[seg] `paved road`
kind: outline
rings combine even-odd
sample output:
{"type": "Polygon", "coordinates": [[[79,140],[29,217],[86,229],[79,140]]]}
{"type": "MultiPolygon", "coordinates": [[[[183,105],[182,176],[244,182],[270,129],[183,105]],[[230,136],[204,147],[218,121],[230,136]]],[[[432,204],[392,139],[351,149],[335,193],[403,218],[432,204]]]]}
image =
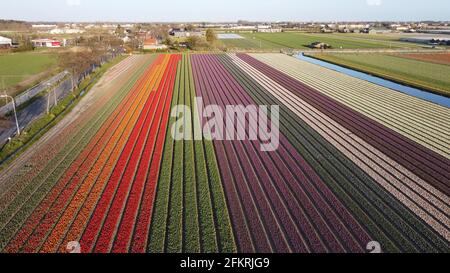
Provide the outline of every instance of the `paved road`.
{"type": "MultiPolygon", "coordinates": [[[[50,96],[50,107],[54,106],[54,93],[52,92],[37,99],[18,112],[19,125],[22,130],[30,125],[30,123],[42,115],[46,113],[48,97],[50,96]]],[[[14,136],[17,132],[14,115],[7,117],[9,122],[0,129],[0,147],[8,141],[8,138],[14,136]]],[[[66,73],[63,72],[47,80],[42,82],[26,92],[32,94],[39,94],[47,87],[48,83],[53,84],[53,85],[65,77],[66,73]]],[[[57,102],[66,97],[71,91],[71,81],[69,76],[68,78],[61,82],[55,90],[57,98],[57,102]]],[[[106,62],[116,56],[115,54],[103,57],[103,61],[106,62]]],[[[87,75],[91,73],[97,67],[93,66],[84,73],[87,75]]],[[[81,82],[82,78],[80,77],[77,82],[81,82]]],[[[91,79],[92,82],[95,79],[91,79]]],[[[17,103],[17,96],[16,101],[17,103]]]]}
{"type": "Polygon", "coordinates": [[[140,59],[130,64],[130,68],[126,70],[122,70],[119,74],[116,73],[114,68],[109,70],[105,74],[79,102],[66,116],[33,144],[33,148],[28,149],[23,153],[4,169],[0,171],[0,189],[3,182],[7,181],[8,177],[11,177],[23,170],[29,168],[31,163],[30,158],[36,154],[37,150],[55,139],[61,131],[72,123],[92,107],[95,107],[96,102],[103,97],[105,93],[114,92],[118,92],[128,81],[133,73],[141,67],[147,59],[145,57],[141,57],[140,59]]]}
{"type": "MultiPolygon", "coordinates": [[[[55,103],[54,98],[54,93],[52,92],[50,93],[38,98],[25,108],[18,112],[19,125],[22,130],[28,126],[32,121],[39,117],[47,111],[47,100],[50,95],[50,107],[54,106],[55,103]]],[[[14,115],[12,115],[7,118],[10,120],[8,128],[4,128],[0,129],[0,144],[5,143],[9,137],[15,134],[17,129],[16,130],[14,115]]],[[[61,100],[69,94],[71,90],[71,79],[66,79],[55,89],[57,101],[61,100]]]]}
{"type": "MultiPolygon", "coordinates": [[[[34,97],[38,95],[44,91],[48,88],[48,85],[54,86],[55,85],[66,77],[67,73],[67,72],[64,71],[34,86],[26,91],[15,97],[16,108],[17,107],[25,103],[34,97]]],[[[0,115],[4,115],[9,112],[13,110],[13,106],[10,100],[8,100],[8,104],[1,107],[0,110],[0,115]]]]}

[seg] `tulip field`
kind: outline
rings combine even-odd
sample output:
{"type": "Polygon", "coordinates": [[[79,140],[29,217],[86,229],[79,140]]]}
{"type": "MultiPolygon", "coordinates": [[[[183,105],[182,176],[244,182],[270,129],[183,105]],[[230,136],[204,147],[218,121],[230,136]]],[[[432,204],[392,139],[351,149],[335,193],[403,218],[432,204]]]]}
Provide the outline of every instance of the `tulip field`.
{"type": "MultiPolygon", "coordinates": [[[[110,70],[83,100],[88,101],[77,114],[67,116],[61,124],[0,172],[0,253],[68,253],[70,242],[77,242],[84,253],[365,253],[370,242],[379,242],[383,252],[449,252],[450,245],[450,109],[278,53],[232,54],[158,54],[130,56],[110,70]],[[214,127],[216,133],[233,134],[241,127],[246,128],[244,139],[218,139],[199,133],[199,125],[210,124],[198,103],[200,97],[205,106],[214,105],[223,110],[229,105],[254,106],[279,106],[279,124],[270,126],[271,130],[279,129],[279,144],[274,151],[262,151],[261,139],[269,133],[245,123],[261,125],[261,117],[250,113],[232,127],[214,127]],[[173,137],[173,128],[181,128],[186,139],[178,140],[173,137]]],[[[263,117],[271,120],[274,108],[268,107],[263,117]]],[[[229,117],[215,116],[226,124],[229,117]]]]}

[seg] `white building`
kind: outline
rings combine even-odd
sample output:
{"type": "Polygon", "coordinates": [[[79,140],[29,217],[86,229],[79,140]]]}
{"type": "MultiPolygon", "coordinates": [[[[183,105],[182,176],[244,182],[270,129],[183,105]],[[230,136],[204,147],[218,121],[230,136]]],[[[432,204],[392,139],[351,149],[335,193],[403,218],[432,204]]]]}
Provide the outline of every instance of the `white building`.
{"type": "Polygon", "coordinates": [[[264,29],[269,29],[272,27],[269,25],[258,25],[257,27],[258,31],[260,28],[261,30],[264,29]]]}
{"type": "Polygon", "coordinates": [[[369,32],[369,34],[385,34],[392,33],[392,30],[388,29],[370,29],[369,32]]]}
{"type": "Polygon", "coordinates": [[[98,28],[98,26],[93,24],[87,24],[89,25],[85,25],[84,28],[87,29],[98,28]]]}
{"type": "Polygon", "coordinates": [[[122,41],[125,43],[127,43],[131,42],[132,39],[130,37],[126,36],[123,38],[122,37],[122,41]]]}
{"type": "Polygon", "coordinates": [[[163,50],[169,48],[165,45],[161,44],[159,44],[158,40],[152,37],[149,37],[144,40],[142,47],[145,50],[163,50]]]}
{"type": "Polygon", "coordinates": [[[42,47],[53,48],[57,48],[61,47],[61,42],[56,40],[50,39],[36,39],[31,41],[34,47],[42,47]]]}
{"type": "Polygon", "coordinates": [[[396,27],[395,30],[398,31],[407,31],[411,28],[404,26],[398,26],[400,27],[396,27]]]}
{"type": "Polygon", "coordinates": [[[173,36],[177,38],[181,38],[194,36],[201,37],[205,35],[205,33],[201,31],[187,31],[184,29],[172,29],[169,33],[169,35],[173,36]]]}
{"type": "Polygon", "coordinates": [[[258,28],[255,26],[233,26],[235,27],[231,27],[231,29],[236,30],[247,30],[247,31],[251,30],[255,30],[258,28]]]}
{"type": "Polygon", "coordinates": [[[12,45],[12,40],[6,37],[0,36],[0,48],[10,48],[12,45]]]}
{"type": "Polygon", "coordinates": [[[145,50],[164,50],[168,49],[167,45],[162,44],[159,44],[155,45],[144,45],[143,48],[145,50]]]}
{"type": "Polygon", "coordinates": [[[113,29],[117,28],[117,25],[109,24],[103,24],[101,27],[105,29],[113,29]]]}
{"type": "Polygon", "coordinates": [[[85,32],[84,30],[71,28],[56,28],[49,31],[50,34],[80,34],[85,32]]]}
{"type": "Polygon", "coordinates": [[[267,33],[277,33],[282,32],[282,29],[280,28],[274,28],[270,25],[259,25],[257,26],[257,30],[258,32],[267,33]]]}
{"type": "Polygon", "coordinates": [[[31,26],[33,27],[32,28],[48,29],[55,28],[58,26],[54,24],[35,24],[31,26]]]}

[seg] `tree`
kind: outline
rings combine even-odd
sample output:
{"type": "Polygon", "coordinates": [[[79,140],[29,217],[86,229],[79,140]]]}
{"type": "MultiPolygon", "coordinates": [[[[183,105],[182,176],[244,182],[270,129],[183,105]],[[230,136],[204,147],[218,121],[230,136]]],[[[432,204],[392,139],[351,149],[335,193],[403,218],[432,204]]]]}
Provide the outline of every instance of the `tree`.
{"type": "Polygon", "coordinates": [[[156,38],[161,40],[165,40],[169,35],[169,27],[166,25],[152,25],[150,28],[150,33],[156,38]]]}
{"type": "Polygon", "coordinates": [[[133,29],[133,33],[135,34],[140,32],[142,28],[142,25],[140,24],[136,24],[133,29]]]}
{"type": "Polygon", "coordinates": [[[174,44],[174,42],[172,38],[168,37],[163,41],[165,42],[162,42],[168,46],[168,47],[172,47],[174,44]]]}
{"type": "Polygon", "coordinates": [[[190,24],[188,24],[187,26],[186,24],[185,30],[189,32],[194,30],[195,29],[194,25],[190,24]]]}
{"type": "Polygon", "coordinates": [[[19,41],[19,48],[14,49],[13,51],[16,52],[30,51],[34,50],[33,44],[32,43],[30,39],[22,39],[20,40],[19,41]]]}
{"type": "Polygon", "coordinates": [[[115,34],[119,36],[120,37],[122,37],[124,35],[124,31],[123,27],[119,24],[116,29],[115,32],[115,34]]]}
{"type": "Polygon", "coordinates": [[[186,43],[188,48],[194,50],[199,46],[200,42],[200,38],[197,36],[191,36],[187,38],[186,43]]]}
{"type": "Polygon", "coordinates": [[[207,42],[211,45],[214,45],[215,44],[217,40],[217,36],[215,32],[211,29],[207,29],[206,34],[206,38],[207,42]]]}
{"type": "Polygon", "coordinates": [[[76,80],[88,70],[92,65],[98,63],[99,59],[95,52],[93,52],[90,50],[83,50],[85,51],[73,52],[68,52],[60,54],[58,59],[60,67],[68,71],[72,74],[72,92],[77,85],[76,80]]]}

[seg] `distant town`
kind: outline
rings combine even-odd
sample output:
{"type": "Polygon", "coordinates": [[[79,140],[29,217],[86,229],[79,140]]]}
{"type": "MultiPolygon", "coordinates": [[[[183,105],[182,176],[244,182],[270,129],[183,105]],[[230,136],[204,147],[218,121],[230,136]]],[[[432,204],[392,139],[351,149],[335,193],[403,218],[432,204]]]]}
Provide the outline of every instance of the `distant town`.
{"type": "MultiPolygon", "coordinates": [[[[172,46],[189,47],[186,37],[206,37],[206,30],[211,29],[218,33],[279,33],[296,31],[314,33],[344,33],[383,34],[400,33],[407,34],[400,40],[433,45],[450,45],[450,39],[445,35],[450,35],[450,22],[444,22],[318,22],[259,22],[241,21],[230,23],[116,23],[109,22],[85,23],[65,23],[31,22],[0,20],[0,49],[17,49],[31,46],[35,48],[44,47],[50,48],[70,46],[79,44],[79,40],[86,36],[102,35],[107,34],[120,39],[129,50],[165,50],[172,46]]],[[[320,42],[315,43],[323,47],[320,42]]]]}

